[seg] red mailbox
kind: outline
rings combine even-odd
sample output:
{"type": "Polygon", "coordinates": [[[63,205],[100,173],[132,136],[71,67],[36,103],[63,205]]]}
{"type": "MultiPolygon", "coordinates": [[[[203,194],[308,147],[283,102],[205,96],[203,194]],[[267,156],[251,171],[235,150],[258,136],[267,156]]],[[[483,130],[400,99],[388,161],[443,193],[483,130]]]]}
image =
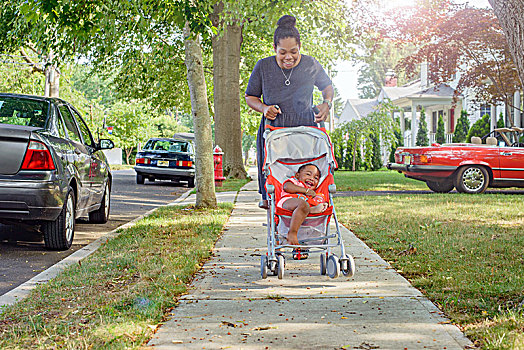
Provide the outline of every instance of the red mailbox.
{"type": "Polygon", "coordinates": [[[221,148],[217,145],[214,149],[213,153],[214,165],[214,173],[215,185],[218,187],[222,187],[222,181],[226,180],[225,179],[223,175],[223,153],[221,148]]]}

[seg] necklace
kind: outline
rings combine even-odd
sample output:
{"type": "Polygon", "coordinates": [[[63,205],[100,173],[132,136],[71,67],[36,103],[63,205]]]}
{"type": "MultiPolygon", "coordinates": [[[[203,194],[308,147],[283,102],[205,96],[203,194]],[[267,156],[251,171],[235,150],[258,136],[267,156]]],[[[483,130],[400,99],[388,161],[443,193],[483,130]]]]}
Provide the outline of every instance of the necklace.
{"type": "Polygon", "coordinates": [[[285,79],[286,79],[285,81],[285,85],[288,86],[290,85],[290,79],[293,72],[294,66],[291,70],[289,77],[286,76],[282,68],[280,66],[283,76],[284,74],[285,79]]]}

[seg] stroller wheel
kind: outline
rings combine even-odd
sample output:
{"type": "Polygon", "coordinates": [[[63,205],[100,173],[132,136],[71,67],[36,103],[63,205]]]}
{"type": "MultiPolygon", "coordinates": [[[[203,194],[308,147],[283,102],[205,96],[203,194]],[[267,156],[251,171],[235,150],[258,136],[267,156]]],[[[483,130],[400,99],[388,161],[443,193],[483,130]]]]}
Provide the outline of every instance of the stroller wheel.
{"type": "Polygon", "coordinates": [[[327,257],[326,253],[321,253],[320,256],[320,274],[322,275],[326,275],[327,265],[327,257]]]}
{"type": "Polygon", "coordinates": [[[284,259],[283,255],[278,255],[277,260],[278,258],[277,263],[278,279],[282,279],[284,275],[285,265],[284,259]]]}
{"type": "Polygon", "coordinates": [[[330,278],[335,278],[339,277],[340,273],[340,263],[339,259],[336,255],[332,255],[328,258],[327,263],[327,273],[330,278]]]}
{"type": "Polygon", "coordinates": [[[345,255],[341,260],[340,265],[341,263],[341,271],[344,276],[349,277],[353,277],[354,274],[356,269],[354,259],[351,255],[347,254],[345,254],[345,255]]]}
{"type": "Polygon", "coordinates": [[[267,257],[266,255],[262,255],[261,258],[261,266],[260,264],[261,270],[261,275],[262,279],[266,279],[267,277],[268,266],[267,265],[267,257]]]}

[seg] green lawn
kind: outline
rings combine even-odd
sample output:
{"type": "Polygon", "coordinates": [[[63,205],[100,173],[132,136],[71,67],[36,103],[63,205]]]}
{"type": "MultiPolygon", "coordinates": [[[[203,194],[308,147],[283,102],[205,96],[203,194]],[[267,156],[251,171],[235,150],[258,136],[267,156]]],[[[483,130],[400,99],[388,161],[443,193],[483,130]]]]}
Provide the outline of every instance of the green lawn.
{"type": "MultiPolygon", "coordinates": [[[[467,336],[484,349],[524,349],[524,213],[522,209],[523,197],[518,195],[485,194],[481,195],[445,194],[431,194],[423,195],[398,195],[359,197],[336,197],[335,202],[339,220],[403,274],[415,287],[419,289],[433,301],[456,323],[464,330],[467,336]]],[[[383,187],[379,185],[372,185],[373,189],[383,187]]]]}
{"type": "Polygon", "coordinates": [[[337,191],[374,191],[397,190],[430,190],[424,182],[407,178],[402,174],[395,171],[387,170],[382,170],[380,171],[371,172],[359,171],[354,172],[348,171],[335,171],[335,182],[337,186],[337,191]]]}
{"type": "Polygon", "coordinates": [[[194,274],[208,257],[233,207],[233,203],[226,203],[215,209],[198,210],[192,207],[171,206],[161,208],[148,217],[141,220],[134,226],[125,230],[116,238],[108,242],[80,263],[69,268],[53,280],[34,289],[29,297],[4,311],[0,316],[0,349],[55,349],[59,348],[74,349],[102,348],[119,349],[141,348],[152,335],[169,310],[177,305],[177,299],[186,289],[194,274]]]}

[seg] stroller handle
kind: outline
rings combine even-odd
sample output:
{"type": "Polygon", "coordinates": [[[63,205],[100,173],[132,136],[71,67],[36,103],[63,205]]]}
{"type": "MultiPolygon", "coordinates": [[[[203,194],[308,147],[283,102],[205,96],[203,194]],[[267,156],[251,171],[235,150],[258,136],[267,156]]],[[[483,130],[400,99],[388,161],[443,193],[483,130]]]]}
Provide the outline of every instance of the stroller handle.
{"type": "MultiPolygon", "coordinates": [[[[316,114],[318,114],[320,111],[317,106],[313,106],[312,109],[312,111],[316,114]]],[[[320,128],[325,128],[325,122],[323,121],[319,122],[321,123],[316,123],[318,124],[320,128]]],[[[270,125],[270,120],[266,118],[265,121],[265,126],[270,125]]],[[[278,109],[280,109],[281,108],[277,105],[274,106],[278,109]]]]}

